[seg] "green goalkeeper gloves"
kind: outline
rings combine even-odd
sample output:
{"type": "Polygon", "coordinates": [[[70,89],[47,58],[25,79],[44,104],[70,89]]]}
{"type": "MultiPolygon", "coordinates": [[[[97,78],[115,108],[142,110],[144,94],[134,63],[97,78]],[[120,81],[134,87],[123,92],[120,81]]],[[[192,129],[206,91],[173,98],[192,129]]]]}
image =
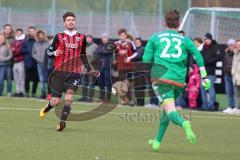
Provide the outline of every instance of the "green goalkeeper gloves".
{"type": "Polygon", "coordinates": [[[207,78],[202,78],[202,85],[205,90],[209,90],[211,86],[211,81],[207,78]]]}
{"type": "Polygon", "coordinates": [[[211,86],[211,82],[207,77],[207,73],[205,69],[204,70],[200,70],[200,72],[202,79],[202,85],[205,90],[209,90],[211,86]]]}

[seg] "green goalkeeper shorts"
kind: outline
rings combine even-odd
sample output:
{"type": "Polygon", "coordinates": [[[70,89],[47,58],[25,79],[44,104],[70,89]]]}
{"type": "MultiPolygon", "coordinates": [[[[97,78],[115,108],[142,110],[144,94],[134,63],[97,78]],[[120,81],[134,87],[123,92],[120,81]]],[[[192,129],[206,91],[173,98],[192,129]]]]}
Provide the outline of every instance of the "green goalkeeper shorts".
{"type": "Polygon", "coordinates": [[[160,100],[160,102],[166,99],[170,98],[174,98],[175,100],[181,95],[185,88],[181,88],[168,84],[159,84],[155,85],[155,87],[153,87],[155,91],[155,92],[160,100]],[[157,90],[157,94],[156,92],[157,90]]]}

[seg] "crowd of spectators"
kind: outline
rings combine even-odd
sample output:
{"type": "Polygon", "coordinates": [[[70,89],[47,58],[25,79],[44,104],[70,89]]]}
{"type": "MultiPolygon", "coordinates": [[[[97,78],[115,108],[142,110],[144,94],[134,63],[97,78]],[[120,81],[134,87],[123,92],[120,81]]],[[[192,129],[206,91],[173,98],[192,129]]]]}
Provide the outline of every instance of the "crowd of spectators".
{"type": "MultiPolygon", "coordinates": [[[[87,43],[86,52],[89,57],[97,57],[102,63],[101,70],[101,74],[96,81],[91,80],[91,77],[86,77],[86,81],[82,82],[81,96],[79,95],[78,101],[87,102],[91,102],[95,101],[94,96],[94,92],[97,85],[100,91],[98,101],[110,102],[111,96],[111,88],[114,77],[122,81],[127,80],[129,91],[126,97],[122,97],[120,103],[124,105],[153,107],[158,105],[158,99],[153,91],[150,79],[150,75],[140,71],[134,71],[134,67],[132,66],[131,62],[141,63],[144,50],[143,40],[139,37],[135,38],[124,29],[118,30],[119,39],[114,41],[109,39],[109,35],[103,32],[99,44],[95,43],[93,35],[87,35],[86,41],[87,43]],[[113,42],[115,49],[114,51],[107,51],[106,46],[109,42],[113,42]],[[146,98],[145,94],[148,94],[149,99],[146,98]],[[146,89],[149,93],[145,92],[146,89]],[[120,61],[125,63],[119,63],[120,61]]],[[[0,35],[0,96],[3,96],[4,84],[7,86],[7,96],[24,97],[37,97],[42,99],[51,98],[51,92],[47,85],[48,76],[53,71],[52,67],[53,61],[46,55],[46,50],[51,42],[53,37],[48,35],[45,31],[38,29],[33,26],[29,26],[26,33],[20,28],[15,29],[9,24],[5,24],[0,35]],[[41,91],[40,95],[37,95],[37,89],[39,82],[41,91]],[[12,80],[14,80],[15,87],[12,87],[12,80]]],[[[225,86],[228,105],[223,112],[228,113],[240,113],[240,40],[228,39],[227,46],[224,56],[220,56],[219,48],[217,43],[210,33],[206,33],[203,39],[199,37],[194,38],[193,40],[203,57],[208,75],[212,85],[209,91],[205,91],[201,86],[201,81],[199,73],[199,69],[195,63],[193,58],[190,57],[188,63],[189,67],[188,80],[188,84],[183,94],[176,101],[177,108],[189,107],[209,111],[217,110],[216,95],[214,85],[216,79],[215,70],[217,61],[223,61],[223,67],[225,86]]],[[[183,31],[179,31],[179,34],[185,35],[183,31]]]]}

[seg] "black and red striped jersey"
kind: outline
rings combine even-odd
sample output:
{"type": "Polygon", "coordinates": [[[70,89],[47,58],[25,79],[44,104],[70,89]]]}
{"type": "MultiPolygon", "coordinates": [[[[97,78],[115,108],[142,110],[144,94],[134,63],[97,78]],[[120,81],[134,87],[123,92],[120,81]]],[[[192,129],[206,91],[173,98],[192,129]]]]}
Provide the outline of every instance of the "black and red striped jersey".
{"type": "Polygon", "coordinates": [[[129,40],[120,40],[115,42],[116,48],[116,57],[115,55],[117,62],[117,66],[119,70],[129,70],[133,69],[133,66],[131,60],[137,56],[136,49],[136,48],[133,42],[129,40]]]}
{"type": "Polygon", "coordinates": [[[81,73],[82,69],[81,68],[83,64],[87,69],[88,70],[90,70],[91,66],[88,61],[86,54],[86,36],[83,34],[76,31],[65,31],[63,32],[57,33],[54,37],[52,44],[48,48],[47,52],[50,57],[54,57],[54,69],[58,71],[68,72],[81,73]],[[58,56],[55,56],[55,51],[57,50],[61,50],[62,54],[58,56]]]}

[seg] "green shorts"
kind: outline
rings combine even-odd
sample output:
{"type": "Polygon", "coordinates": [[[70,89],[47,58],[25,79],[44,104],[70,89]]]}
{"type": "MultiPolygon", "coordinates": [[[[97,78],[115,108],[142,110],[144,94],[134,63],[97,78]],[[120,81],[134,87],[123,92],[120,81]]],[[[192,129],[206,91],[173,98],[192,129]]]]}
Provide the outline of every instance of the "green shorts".
{"type": "Polygon", "coordinates": [[[175,100],[181,95],[185,88],[186,87],[182,88],[181,88],[167,84],[158,84],[154,86],[153,87],[153,88],[155,92],[155,93],[158,97],[159,101],[161,102],[166,99],[170,98],[174,98],[175,100]]]}

